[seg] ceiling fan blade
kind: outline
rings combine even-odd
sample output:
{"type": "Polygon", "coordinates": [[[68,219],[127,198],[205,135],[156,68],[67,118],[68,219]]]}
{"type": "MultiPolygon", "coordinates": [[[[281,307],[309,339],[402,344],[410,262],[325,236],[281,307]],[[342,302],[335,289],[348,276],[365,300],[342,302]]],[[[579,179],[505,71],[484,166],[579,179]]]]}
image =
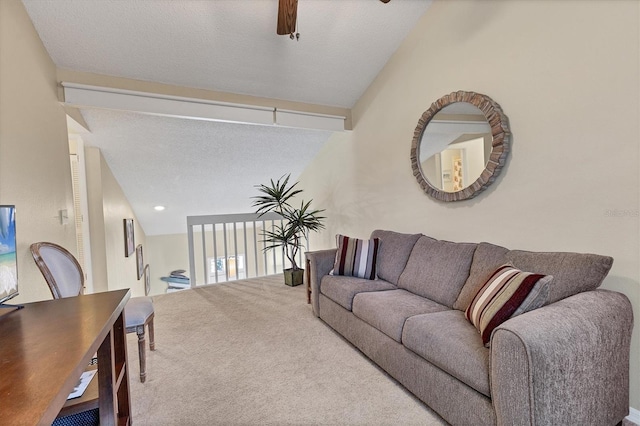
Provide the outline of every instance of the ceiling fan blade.
{"type": "Polygon", "coordinates": [[[277,27],[277,34],[282,35],[286,35],[290,34],[295,33],[296,26],[297,12],[297,8],[298,0],[279,0],[278,16],[277,27]]]}

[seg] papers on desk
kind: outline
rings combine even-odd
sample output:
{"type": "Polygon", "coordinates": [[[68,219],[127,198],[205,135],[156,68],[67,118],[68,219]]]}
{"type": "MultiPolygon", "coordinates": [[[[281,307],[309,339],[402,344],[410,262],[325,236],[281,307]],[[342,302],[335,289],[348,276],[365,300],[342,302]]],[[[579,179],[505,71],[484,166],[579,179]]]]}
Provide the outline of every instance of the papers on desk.
{"type": "Polygon", "coordinates": [[[68,397],[67,400],[79,397],[83,394],[86,389],[94,376],[98,370],[90,370],[86,371],[82,374],[78,383],[68,397]]]}

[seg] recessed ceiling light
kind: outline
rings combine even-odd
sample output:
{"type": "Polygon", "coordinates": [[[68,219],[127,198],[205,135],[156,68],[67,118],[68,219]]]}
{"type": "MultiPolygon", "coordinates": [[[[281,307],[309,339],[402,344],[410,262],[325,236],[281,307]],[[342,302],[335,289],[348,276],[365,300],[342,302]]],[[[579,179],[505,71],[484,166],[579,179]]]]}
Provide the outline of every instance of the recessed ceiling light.
{"type": "Polygon", "coordinates": [[[153,208],[157,211],[161,211],[165,210],[165,207],[163,206],[160,205],[156,206],[153,208]]]}

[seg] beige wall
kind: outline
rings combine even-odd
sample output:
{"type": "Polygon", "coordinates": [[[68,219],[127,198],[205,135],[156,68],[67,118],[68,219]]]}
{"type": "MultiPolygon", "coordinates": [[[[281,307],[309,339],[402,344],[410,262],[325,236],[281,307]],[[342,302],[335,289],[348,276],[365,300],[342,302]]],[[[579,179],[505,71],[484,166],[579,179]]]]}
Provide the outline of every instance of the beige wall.
{"type": "Polygon", "coordinates": [[[509,247],[535,250],[592,252],[614,256],[614,266],[602,287],[623,292],[633,301],[636,319],[632,345],[631,378],[631,406],[640,410],[640,359],[639,152],[640,3],[633,1],[560,1],[550,2],[462,1],[436,1],[353,109],[354,132],[335,135],[301,177],[301,184],[317,208],[327,208],[328,230],[313,240],[313,248],[334,247],[333,235],[339,232],[365,237],[376,227],[424,234],[455,241],[488,241],[509,247]],[[411,138],[419,117],[438,97],[455,90],[472,90],[489,95],[503,107],[513,130],[513,149],[498,182],[473,200],[446,204],[434,201],[422,192],[412,174],[409,157],[411,138]]]}
{"type": "Polygon", "coordinates": [[[30,255],[29,244],[39,241],[50,241],[61,245],[76,253],[76,245],[73,215],[73,204],[67,132],[64,109],[58,104],[56,84],[56,68],[43,46],[21,2],[14,0],[1,0],[0,5],[0,203],[16,205],[17,218],[19,296],[13,299],[18,303],[50,299],[51,293],[30,255]],[[60,225],[59,212],[65,208],[69,215],[69,225],[60,225]]]}
{"type": "Polygon", "coordinates": [[[186,270],[189,276],[189,258],[188,251],[187,234],[172,234],[170,235],[151,235],[146,238],[148,248],[147,252],[149,257],[150,264],[151,286],[151,294],[160,294],[165,293],[167,287],[166,283],[160,280],[160,277],[169,275],[170,271],[181,269],[186,270]]]}
{"type": "Polygon", "coordinates": [[[103,159],[99,148],[85,146],[85,167],[87,190],[87,197],[90,233],[90,241],[93,288],[94,292],[104,292],[109,290],[107,266],[106,262],[107,256],[106,251],[103,203],[102,176],[101,168],[103,159]]]}
{"type": "Polygon", "coordinates": [[[135,252],[132,256],[124,257],[124,230],[123,219],[128,218],[134,218],[134,237],[136,246],[141,244],[143,248],[143,259],[145,264],[149,264],[145,234],[121,188],[99,150],[94,147],[86,147],[85,151],[87,180],[87,189],[89,201],[89,217],[91,229],[91,250],[95,292],[106,291],[124,288],[130,288],[132,297],[145,296],[144,277],[138,280],[137,275],[137,262],[135,252]]]}

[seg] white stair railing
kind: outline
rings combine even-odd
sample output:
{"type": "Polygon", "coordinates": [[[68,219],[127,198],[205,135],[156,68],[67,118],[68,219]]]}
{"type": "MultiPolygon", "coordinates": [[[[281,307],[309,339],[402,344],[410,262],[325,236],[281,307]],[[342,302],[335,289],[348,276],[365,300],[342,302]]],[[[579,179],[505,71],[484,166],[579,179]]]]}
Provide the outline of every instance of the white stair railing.
{"type": "MultiPolygon", "coordinates": [[[[271,275],[281,273],[283,269],[291,266],[284,253],[278,249],[264,251],[263,230],[274,230],[276,225],[282,226],[283,222],[282,217],[276,213],[268,213],[259,217],[256,213],[240,214],[187,216],[187,226],[189,253],[190,283],[192,288],[201,285],[230,281],[247,278],[271,275]]],[[[302,265],[302,249],[298,256],[302,265]]]]}

